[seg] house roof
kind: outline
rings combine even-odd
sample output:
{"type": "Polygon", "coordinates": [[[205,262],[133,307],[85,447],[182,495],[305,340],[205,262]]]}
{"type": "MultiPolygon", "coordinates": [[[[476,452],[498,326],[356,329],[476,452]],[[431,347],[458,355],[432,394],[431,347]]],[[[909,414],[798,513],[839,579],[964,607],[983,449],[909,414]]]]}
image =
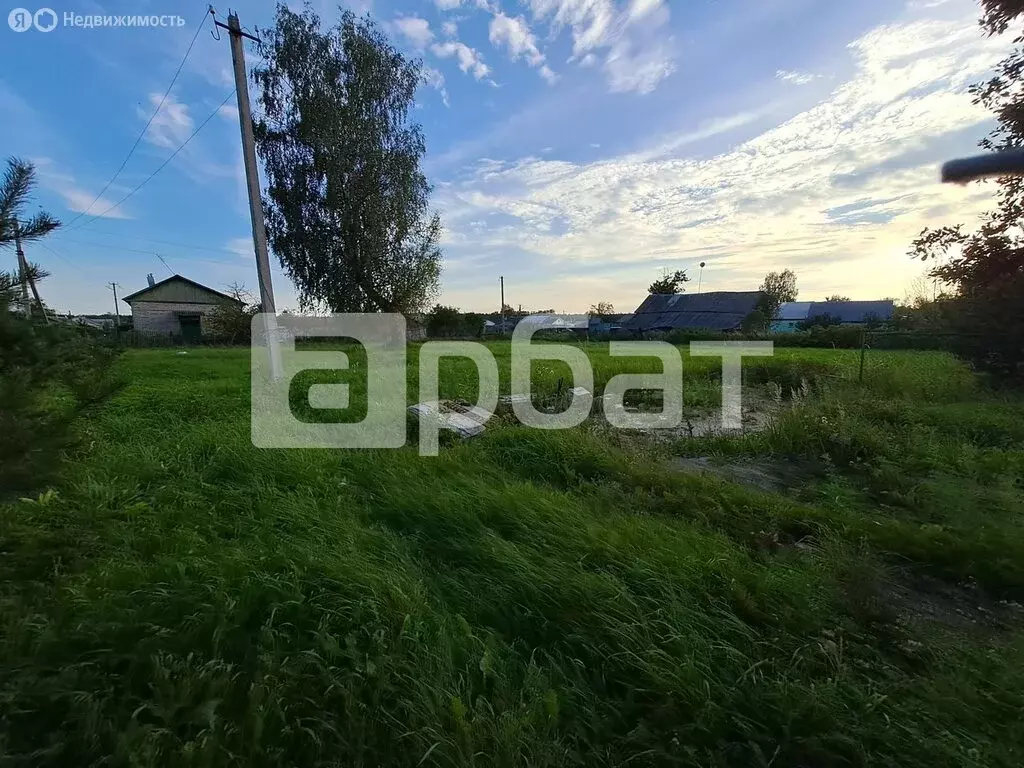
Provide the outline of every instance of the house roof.
{"type": "Polygon", "coordinates": [[[552,329],[559,329],[586,330],[589,326],[589,315],[583,315],[537,314],[528,316],[522,320],[531,325],[535,325],[541,328],[552,329]]]}
{"type": "Polygon", "coordinates": [[[780,305],[777,315],[774,319],[777,321],[796,321],[805,320],[812,305],[812,302],[785,302],[780,305]]]}
{"type": "Polygon", "coordinates": [[[650,294],[632,316],[621,321],[621,326],[633,330],[700,328],[716,330],[730,330],[738,327],[755,308],[760,297],[760,292],[730,292],[723,291],[698,294],[650,294]]]}
{"type": "Polygon", "coordinates": [[[171,276],[139,291],[123,297],[122,300],[130,304],[133,300],[137,300],[141,297],[159,287],[174,281],[178,281],[186,283],[196,288],[222,299],[226,299],[234,302],[243,303],[236,298],[213,289],[177,274],[171,276]]]}
{"type": "Polygon", "coordinates": [[[848,323],[865,322],[870,316],[882,320],[890,320],[894,311],[894,302],[890,300],[875,300],[873,301],[818,302],[812,303],[806,318],[827,315],[837,319],[841,322],[848,323]]]}

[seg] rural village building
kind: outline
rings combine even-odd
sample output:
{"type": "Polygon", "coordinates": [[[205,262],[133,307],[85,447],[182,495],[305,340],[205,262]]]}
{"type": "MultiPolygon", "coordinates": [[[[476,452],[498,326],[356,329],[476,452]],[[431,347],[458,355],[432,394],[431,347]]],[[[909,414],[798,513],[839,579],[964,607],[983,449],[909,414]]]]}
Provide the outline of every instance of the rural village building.
{"type": "Polygon", "coordinates": [[[124,297],[123,300],[131,306],[135,331],[140,333],[179,336],[185,341],[198,341],[206,329],[206,317],[218,307],[229,303],[242,304],[237,299],[202,285],[178,274],[156,283],[149,274],[147,288],[124,297]]]}
{"type": "Polygon", "coordinates": [[[798,330],[800,323],[819,317],[828,316],[843,325],[859,325],[874,321],[890,321],[894,312],[894,302],[890,300],[871,300],[867,301],[801,302],[783,303],[775,320],[770,327],[773,332],[785,332],[798,330]]]}
{"type": "Polygon", "coordinates": [[[741,292],[720,291],[697,294],[650,294],[630,317],[621,321],[621,328],[633,331],[665,331],[677,329],[707,329],[725,331],[738,329],[749,314],[756,308],[760,295],[759,291],[741,292]]]}

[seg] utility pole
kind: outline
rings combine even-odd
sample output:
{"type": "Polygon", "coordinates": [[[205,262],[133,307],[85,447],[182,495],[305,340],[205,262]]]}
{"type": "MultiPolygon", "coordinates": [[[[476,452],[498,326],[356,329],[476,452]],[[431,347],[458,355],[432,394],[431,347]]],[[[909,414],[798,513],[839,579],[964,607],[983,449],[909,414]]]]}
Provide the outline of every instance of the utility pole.
{"type": "Polygon", "coordinates": [[[500,275],[501,308],[500,310],[501,330],[501,334],[504,335],[505,331],[505,311],[504,288],[504,277],[500,275]]]}
{"type": "Polygon", "coordinates": [[[121,329],[121,307],[118,306],[118,283],[108,283],[114,293],[114,316],[117,317],[114,328],[119,332],[121,329]]]}
{"type": "Polygon", "coordinates": [[[119,338],[121,324],[120,319],[117,292],[116,290],[119,285],[115,282],[110,282],[109,285],[113,292],[115,312],[115,336],[119,338]]]}
{"type": "Polygon", "coordinates": [[[22,308],[26,317],[30,316],[31,310],[28,298],[28,290],[27,286],[28,270],[21,242],[19,225],[16,220],[13,224],[15,236],[16,250],[20,277],[21,297],[22,308]]]}
{"type": "Polygon", "coordinates": [[[258,42],[257,38],[242,30],[237,14],[230,12],[227,25],[215,20],[216,26],[227,30],[229,34],[244,161],[261,303],[261,310],[264,315],[264,329],[270,357],[271,376],[276,380],[280,378],[282,367],[277,338],[277,324],[263,209],[262,204],[244,56],[243,37],[258,42]]]}
{"type": "Polygon", "coordinates": [[[31,309],[26,288],[26,284],[31,287],[31,291],[46,325],[50,322],[43,305],[35,282],[30,270],[22,248],[19,222],[13,221],[15,236],[16,249],[21,275],[21,283],[22,299],[26,316],[31,316],[31,309]]]}

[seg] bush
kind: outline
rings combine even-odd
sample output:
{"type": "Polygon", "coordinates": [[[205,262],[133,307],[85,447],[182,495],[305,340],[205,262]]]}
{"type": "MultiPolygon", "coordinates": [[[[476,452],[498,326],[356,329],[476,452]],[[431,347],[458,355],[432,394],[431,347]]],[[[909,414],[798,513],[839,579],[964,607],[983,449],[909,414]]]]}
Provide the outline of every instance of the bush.
{"type": "MultiPolygon", "coordinates": [[[[61,450],[69,444],[71,420],[81,410],[110,396],[118,386],[110,370],[118,352],[84,329],[62,324],[49,325],[9,312],[0,299],[0,494],[25,491],[38,486],[56,465],[61,450]]],[[[14,282],[10,275],[0,273],[0,292],[9,290],[14,282]]]]}
{"type": "Polygon", "coordinates": [[[445,306],[437,304],[426,317],[426,327],[427,335],[432,338],[443,337],[462,337],[475,338],[482,335],[484,319],[483,315],[476,313],[461,313],[458,308],[445,306]]]}
{"type": "Polygon", "coordinates": [[[231,295],[238,301],[222,304],[215,308],[204,320],[205,329],[204,334],[209,340],[224,344],[249,344],[251,340],[251,321],[261,308],[252,295],[241,286],[231,286],[231,295]]]}

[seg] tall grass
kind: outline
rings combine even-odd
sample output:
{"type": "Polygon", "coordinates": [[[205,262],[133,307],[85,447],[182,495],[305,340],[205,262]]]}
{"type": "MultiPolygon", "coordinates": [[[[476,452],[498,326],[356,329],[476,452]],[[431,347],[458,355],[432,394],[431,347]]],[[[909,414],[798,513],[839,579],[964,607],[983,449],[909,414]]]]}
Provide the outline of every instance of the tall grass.
{"type": "MultiPolygon", "coordinates": [[[[1020,765],[1024,648],[1019,631],[952,633],[928,623],[900,622],[879,607],[895,547],[865,535],[868,508],[896,479],[885,473],[863,490],[856,461],[882,456],[926,477],[931,466],[977,473],[976,485],[945,484],[945,513],[964,540],[982,541],[984,525],[1018,526],[1009,508],[972,496],[983,485],[1010,495],[1007,470],[1019,466],[1022,432],[1012,424],[1016,403],[983,400],[947,357],[893,354],[893,362],[870,369],[869,398],[855,384],[856,358],[801,351],[751,365],[748,381],[793,369],[821,378],[833,398],[803,405],[771,432],[735,440],[689,443],[691,450],[807,456],[832,447],[831,470],[803,496],[765,494],[710,477],[673,472],[652,450],[623,450],[595,429],[543,432],[501,424],[428,460],[408,448],[394,451],[258,450],[249,442],[247,358],[234,351],[207,349],[180,356],[158,350],[128,351],[121,365],[130,385],[81,429],[82,446],[51,491],[0,508],[0,654],[0,752],[11,765],[815,765],[1020,765]],[[853,448],[840,456],[824,430],[799,421],[844,405],[853,448]],[[757,543],[771,530],[813,545],[767,551],[757,543]],[[907,368],[931,365],[948,380],[940,386],[907,368]],[[912,453],[912,433],[936,436],[912,453]],[[875,402],[901,381],[906,395],[875,402]],[[845,501],[824,499],[827,488],[842,489],[845,501]],[[891,424],[874,437],[864,424],[891,424]]],[[[687,361],[688,388],[710,403],[717,388],[713,360],[687,361]]],[[[467,398],[464,368],[442,375],[443,396],[467,398]]],[[[592,347],[598,379],[625,369],[592,347]]],[[[918,552],[920,564],[946,567],[934,548],[918,552]]],[[[957,561],[964,574],[985,576],[981,563],[957,561]]],[[[1015,588],[1016,574],[999,569],[997,583],[1015,588]]],[[[555,371],[537,374],[557,387],[555,371]]]]}

